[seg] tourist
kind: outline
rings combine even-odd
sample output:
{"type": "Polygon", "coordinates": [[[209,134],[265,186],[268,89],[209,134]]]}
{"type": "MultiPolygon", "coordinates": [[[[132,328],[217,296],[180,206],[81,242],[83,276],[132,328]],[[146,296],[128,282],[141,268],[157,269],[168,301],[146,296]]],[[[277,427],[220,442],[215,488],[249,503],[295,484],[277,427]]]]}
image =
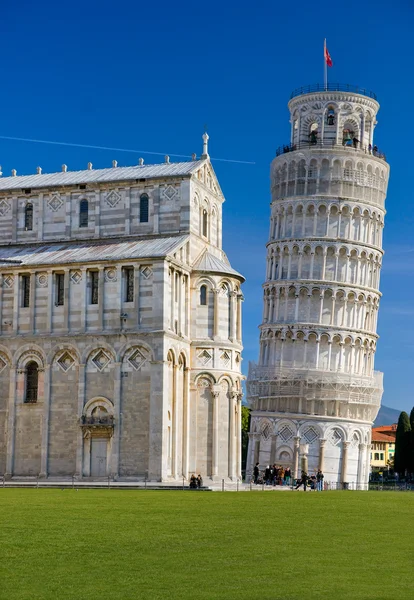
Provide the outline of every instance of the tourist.
{"type": "Polygon", "coordinates": [[[301,479],[298,480],[297,484],[295,489],[297,489],[303,485],[305,493],[306,491],[306,490],[308,482],[308,476],[306,472],[302,470],[302,474],[301,479]]]}
{"type": "Polygon", "coordinates": [[[197,481],[197,487],[200,488],[203,486],[203,480],[201,474],[198,474],[197,481]]]}
{"type": "Polygon", "coordinates": [[[265,483],[266,485],[270,485],[271,481],[271,472],[270,465],[267,465],[266,470],[265,468],[265,473],[264,477],[265,483]]]}
{"type": "Polygon", "coordinates": [[[320,469],[319,469],[317,473],[316,479],[317,481],[317,491],[323,491],[324,476],[320,469]]]}
{"type": "Polygon", "coordinates": [[[196,489],[197,487],[197,480],[194,474],[192,474],[190,478],[190,488],[192,489],[196,489]]]}
{"type": "Polygon", "coordinates": [[[256,484],[258,483],[259,473],[259,462],[257,462],[255,466],[253,471],[254,475],[254,483],[256,484]]]}
{"type": "Polygon", "coordinates": [[[285,469],[284,478],[284,484],[288,486],[290,485],[291,475],[291,470],[289,467],[285,469]]]}

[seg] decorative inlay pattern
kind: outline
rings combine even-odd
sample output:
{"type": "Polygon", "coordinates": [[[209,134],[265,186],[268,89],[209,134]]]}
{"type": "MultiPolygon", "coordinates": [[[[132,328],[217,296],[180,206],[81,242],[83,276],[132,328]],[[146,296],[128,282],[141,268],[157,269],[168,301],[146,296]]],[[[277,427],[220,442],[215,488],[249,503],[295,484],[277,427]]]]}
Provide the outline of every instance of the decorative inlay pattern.
{"type": "Polygon", "coordinates": [[[287,442],[293,438],[293,431],[288,426],[284,426],[281,430],[279,434],[281,439],[285,442],[287,442]]]}
{"type": "Polygon", "coordinates": [[[48,281],[47,276],[45,273],[41,273],[37,275],[37,283],[39,287],[43,287],[44,288],[48,287],[48,281]]]}
{"type": "Polygon", "coordinates": [[[198,362],[203,366],[207,366],[211,364],[212,362],[213,355],[211,350],[203,349],[198,355],[198,362]]]}
{"type": "Polygon", "coordinates": [[[56,212],[61,208],[64,203],[64,201],[60,195],[61,194],[55,193],[50,196],[47,202],[48,207],[54,212],[56,212]]]}
{"type": "Polygon", "coordinates": [[[9,202],[4,199],[3,198],[0,202],[0,216],[4,216],[10,211],[11,207],[9,202]]]}
{"type": "Polygon", "coordinates": [[[105,269],[105,280],[108,282],[116,282],[117,280],[117,274],[116,269],[112,268],[107,268],[109,269],[105,269]]]}
{"type": "Polygon", "coordinates": [[[1,356],[0,357],[0,373],[6,368],[8,364],[6,360],[1,356]]]}
{"type": "Polygon", "coordinates": [[[14,276],[12,275],[7,275],[3,277],[3,286],[7,288],[12,288],[14,281],[14,276]]]}
{"type": "Polygon", "coordinates": [[[308,444],[312,444],[318,438],[318,434],[316,430],[312,427],[308,427],[303,434],[303,438],[305,439],[308,444]]]}
{"type": "Polygon", "coordinates": [[[149,279],[152,275],[153,273],[151,268],[147,266],[140,271],[145,279],[149,279]]]}
{"type": "Polygon", "coordinates": [[[329,434],[329,435],[328,439],[331,445],[335,446],[339,444],[342,440],[342,436],[340,432],[336,429],[333,429],[329,434]]]}
{"type": "Polygon", "coordinates": [[[177,194],[177,189],[171,185],[169,185],[164,189],[163,193],[164,197],[165,197],[169,200],[172,200],[177,194]]]}
{"type": "Polygon", "coordinates": [[[59,367],[65,372],[66,372],[72,367],[75,362],[75,361],[72,356],[68,351],[65,351],[58,359],[57,361],[56,361],[59,367]]]}
{"type": "Polygon", "coordinates": [[[121,196],[118,191],[113,190],[107,194],[105,200],[108,205],[112,208],[116,206],[119,202],[121,200],[121,196]]]}
{"type": "Polygon", "coordinates": [[[142,348],[133,350],[127,360],[129,364],[133,367],[134,370],[138,371],[144,366],[147,361],[149,357],[148,353],[142,348]]]}
{"type": "Polygon", "coordinates": [[[82,279],[82,275],[80,271],[73,271],[71,274],[70,278],[73,283],[75,284],[79,284],[82,279]]]}
{"type": "Polygon", "coordinates": [[[100,349],[94,356],[91,361],[99,371],[103,371],[109,364],[111,360],[111,358],[103,351],[105,350],[100,349]]]}
{"type": "Polygon", "coordinates": [[[220,358],[221,362],[224,367],[229,367],[231,364],[231,356],[229,352],[227,351],[223,351],[220,356],[220,358]]]}

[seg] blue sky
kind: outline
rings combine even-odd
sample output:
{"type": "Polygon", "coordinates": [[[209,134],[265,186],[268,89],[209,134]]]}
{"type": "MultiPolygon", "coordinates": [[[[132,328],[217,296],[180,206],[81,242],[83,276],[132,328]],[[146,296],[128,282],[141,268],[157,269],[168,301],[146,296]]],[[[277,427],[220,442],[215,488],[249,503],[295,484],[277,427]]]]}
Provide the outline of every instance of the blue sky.
{"type": "MultiPolygon", "coordinates": [[[[408,208],[413,200],[412,175],[413,128],[410,108],[414,90],[412,36],[414,9],[410,0],[326,2],[214,2],[180,2],[74,1],[65,3],[4,0],[0,22],[0,42],[2,73],[0,135],[144,150],[174,155],[200,154],[204,123],[208,123],[211,156],[251,162],[255,165],[212,161],[227,200],[224,206],[224,247],[234,267],[246,275],[244,313],[244,371],[258,353],[258,326],[261,320],[262,292],[269,213],[269,167],[276,147],[289,141],[287,101],[294,87],[323,81],[323,40],[326,36],[334,65],[329,71],[330,80],[363,86],[376,92],[381,105],[375,141],[385,152],[391,165],[384,244],[386,253],[381,281],[382,298],[376,368],[385,372],[384,404],[409,411],[414,403],[410,372],[414,365],[414,212],[408,208]]],[[[138,154],[17,142],[0,139],[0,163],[6,175],[15,167],[19,174],[33,173],[39,164],[46,172],[57,171],[64,162],[71,170],[85,168],[89,160],[97,167],[109,166],[114,158],[121,165],[136,163],[138,154]]],[[[140,152],[147,163],[162,161],[162,157],[140,152]]]]}

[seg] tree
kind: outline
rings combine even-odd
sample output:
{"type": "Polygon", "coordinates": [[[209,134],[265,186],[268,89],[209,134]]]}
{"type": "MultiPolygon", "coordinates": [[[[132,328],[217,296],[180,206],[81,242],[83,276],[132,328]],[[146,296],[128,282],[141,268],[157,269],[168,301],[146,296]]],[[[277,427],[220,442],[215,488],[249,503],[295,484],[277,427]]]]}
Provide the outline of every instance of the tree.
{"type": "Polygon", "coordinates": [[[410,453],[411,429],[410,420],[407,413],[403,411],[399,417],[396,433],[394,463],[394,470],[399,473],[400,476],[404,476],[405,472],[410,468],[410,453]]]}
{"type": "Polygon", "coordinates": [[[413,407],[410,414],[410,423],[411,427],[409,447],[409,451],[408,470],[410,474],[411,472],[411,478],[413,477],[414,469],[414,407],[413,407]]]}
{"type": "Polygon", "coordinates": [[[242,425],[242,470],[246,469],[247,454],[249,437],[248,435],[250,428],[250,409],[246,406],[242,406],[242,413],[241,417],[242,425]]]}

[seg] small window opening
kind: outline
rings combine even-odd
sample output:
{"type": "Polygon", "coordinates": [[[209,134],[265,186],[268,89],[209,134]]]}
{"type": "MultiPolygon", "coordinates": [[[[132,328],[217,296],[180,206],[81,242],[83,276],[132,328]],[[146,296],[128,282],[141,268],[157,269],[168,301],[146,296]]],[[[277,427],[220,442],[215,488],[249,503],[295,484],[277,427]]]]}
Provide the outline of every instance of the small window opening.
{"type": "Polygon", "coordinates": [[[55,282],[56,298],[55,305],[58,306],[63,306],[64,304],[64,293],[65,289],[64,282],[65,277],[63,273],[57,273],[55,276],[55,282]]]}
{"type": "Polygon", "coordinates": [[[32,361],[28,363],[26,370],[26,384],[25,403],[36,403],[38,398],[38,366],[36,362],[32,361]]]}
{"type": "Polygon", "coordinates": [[[25,229],[26,231],[34,229],[33,228],[33,205],[30,203],[28,203],[25,208],[25,229]]]}
{"type": "Polygon", "coordinates": [[[315,121],[314,123],[312,123],[310,127],[309,140],[311,144],[315,144],[317,143],[318,135],[318,125],[315,121]]]}
{"type": "Polygon", "coordinates": [[[88,201],[84,199],[80,201],[80,206],[79,223],[79,227],[88,227],[88,201]]]}
{"type": "Polygon", "coordinates": [[[207,237],[208,233],[208,214],[206,209],[203,210],[202,219],[202,235],[205,237],[207,237]]]}
{"type": "Polygon", "coordinates": [[[90,274],[90,304],[94,304],[94,305],[98,304],[99,300],[99,272],[97,271],[91,271],[90,274]]]}
{"type": "Polygon", "coordinates": [[[149,199],[147,194],[142,194],[140,198],[140,221],[141,223],[148,222],[149,220],[149,199]]]}
{"type": "Polygon", "coordinates": [[[30,306],[30,275],[22,275],[21,277],[22,289],[22,304],[21,302],[22,307],[26,308],[30,306]]]}
{"type": "Polygon", "coordinates": [[[134,302],[134,267],[124,267],[124,302],[134,302]]]}
{"type": "Polygon", "coordinates": [[[206,285],[202,285],[200,288],[200,305],[205,306],[207,305],[207,287],[206,285]]]}

